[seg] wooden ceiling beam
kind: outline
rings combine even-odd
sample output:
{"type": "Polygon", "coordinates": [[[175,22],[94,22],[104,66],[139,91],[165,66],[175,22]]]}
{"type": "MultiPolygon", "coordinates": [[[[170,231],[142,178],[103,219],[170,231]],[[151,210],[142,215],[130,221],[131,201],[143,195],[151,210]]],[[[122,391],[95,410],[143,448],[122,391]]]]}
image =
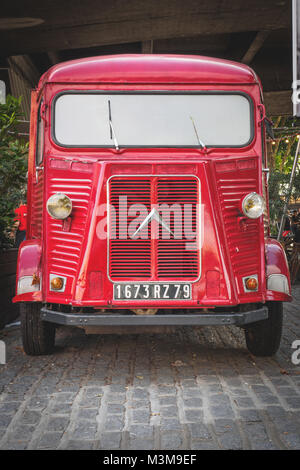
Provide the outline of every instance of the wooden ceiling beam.
{"type": "Polygon", "coordinates": [[[0,32],[0,56],[6,57],[10,55],[23,54],[93,47],[111,44],[117,44],[165,39],[180,38],[203,35],[220,34],[251,31],[271,31],[291,27],[290,2],[283,0],[280,3],[268,0],[261,1],[255,0],[222,2],[221,7],[219,1],[213,0],[209,2],[196,2],[192,0],[178,1],[180,0],[166,1],[151,0],[142,3],[136,0],[128,0],[126,10],[120,6],[118,0],[102,0],[100,9],[98,2],[86,1],[80,15],[80,5],[75,2],[70,9],[70,14],[63,16],[61,10],[63,2],[53,1],[46,6],[41,2],[35,4],[37,16],[46,20],[44,24],[31,29],[0,32]]]}
{"type": "Polygon", "coordinates": [[[8,59],[8,63],[11,68],[27,83],[29,87],[35,87],[39,80],[41,74],[40,73],[31,59],[28,55],[18,55],[16,56],[10,56],[8,59]]]}
{"type": "Polygon", "coordinates": [[[262,47],[265,41],[269,35],[271,31],[267,31],[263,30],[264,31],[259,31],[250,45],[248,49],[244,55],[241,61],[242,62],[248,65],[250,64],[255,56],[262,47]]]}

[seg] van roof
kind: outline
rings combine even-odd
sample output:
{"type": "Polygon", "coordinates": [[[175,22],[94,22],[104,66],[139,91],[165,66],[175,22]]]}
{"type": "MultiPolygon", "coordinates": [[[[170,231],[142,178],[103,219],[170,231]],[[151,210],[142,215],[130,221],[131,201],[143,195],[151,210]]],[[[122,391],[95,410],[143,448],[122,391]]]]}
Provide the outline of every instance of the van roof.
{"type": "Polygon", "coordinates": [[[50,68],[40,79],[39,88],[43,87],[46,83],[63,83],[68,84],[91,83],[99,84],[104,83],[122,84],[147,83],[159,83],[216,84],[247,84],[260,83],[254,71],[246,65],[231,61],[201,56],[184,55],[134,54],[119,55],[100,56],[74,60],[58,64],[50,68]]]}

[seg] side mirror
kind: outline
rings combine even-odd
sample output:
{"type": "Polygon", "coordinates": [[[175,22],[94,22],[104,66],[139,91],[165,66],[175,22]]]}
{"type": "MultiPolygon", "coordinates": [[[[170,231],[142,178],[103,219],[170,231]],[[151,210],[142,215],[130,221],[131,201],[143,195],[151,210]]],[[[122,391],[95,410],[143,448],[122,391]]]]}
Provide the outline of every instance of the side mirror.
{"type": "Polygon", "coordinates": [[[0,104],[5,104],[6,100],[6,86],[4,81],[0,80],[0,104]]]}

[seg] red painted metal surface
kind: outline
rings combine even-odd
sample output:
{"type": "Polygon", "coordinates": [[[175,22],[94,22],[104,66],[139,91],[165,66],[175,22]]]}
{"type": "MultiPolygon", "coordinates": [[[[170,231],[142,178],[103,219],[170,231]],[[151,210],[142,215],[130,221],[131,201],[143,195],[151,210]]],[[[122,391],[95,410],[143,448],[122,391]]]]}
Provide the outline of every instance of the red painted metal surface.
{"type": "MultiPolygon", "coordinates": [[[[259,80],[249,67],[231,62],[200,57],[154,56],[119,56],[84,59],[55,66],[42,77],[38,90],[33,93],[28,181],[29,226],[28,239],[41,243],[41,267],[42,291],[15,297],[15,301],[41,300],[45,302],[81,306],[132,308],[145,305],[141,300],[113,301],[113,280],[192,281],[192,299],[184,302],[184,306],[194,308],[237,305],[243,303],[262,303],[268,300],[289,300],[287,295],[268,292],[266,288],[266,269],[271,270],[269,261],[265,265],[265,246],[263,217],[253,221],[240,215],[240,200],[251,191],[263,194],[261,132],[261,100],[259,80]],[[51,136],[52,100],[62,90],[211,90],[238,91],[246,93],[253,102],[254,140],[245,148],[210,148],[207,154],[198,148],[142,149],[123,149],[63,148],[54,143],[51,136]],[[196,199],[200,204],[200,217],[198,223],[199,248],[184,253],[181,242],[158,240],[108,240],[102,237],[104,216],[103,208],[109,200],[114,203],[124,192],[133,203],[144,203],[150,211],[154,203],[189,202],[193,207],[190,223],[193,229],[196,225],[196,199]],[[73,206],[70,224],[65,224],[50,217],[46,210],[46,200],[56,192],[62,192],[71,198],[73,206]],[[40,98],[44,98],[45,135],[44,156],[37,183],[35,174],[36,112],[40,98]],[[66,277],[65,292],[54,292],[49,289],[50,273],[66,277]],[[259,289],[255,292],[245,292],[243,278],[254,274],[259,278],[259,289]]],[[[146,303],[147,307],[182,308],[182,300],[154,300],[146,303]]],[[[26,257],[19,256],[19,272],[35,270],[26,257]]],[[[273,263],[287,275],[282,256],[278,254],[273,263]]],[[[151,222],[145,230],[152,231],[156,222],[151,222]]],[[[274,250],[268,241],[269,259],[274,250]]],[[[117,226],[117,234],[122,234],[122,227],[117,226]]],[[[283,250],[276,245],[277,253],[283,250]]]]}
{"type": "Polygon", "coordinates": [[[65,84],[76,83],[131,83],[144,83],[148,84],[159,83],[206,83],[231,84],[235,83],[244,84],[251,84],[258,83],[258,79],[252,69],[246,65],[226,60],[197,56],[164,55],[153,54],[149,55],[118,55],[81,59],[58,64],[53,67],[40,78],[39,89],[47,83],[61,83],[65,84]]]}
{"type": "MultiPolygon", "coordinates": [[[[273,274],[282,274],[287,277],[289,287],[291,293],[291,285],[289,273],[289,269],[287,259],[284,251],[280,243],[276,240],[269,238],[266,241],[266,275],[269,276],[273,274]]],[[[292,301],[291,296],[286,294],[273,291],[267,291],[267,300],[271,300],[292,301]]]]}

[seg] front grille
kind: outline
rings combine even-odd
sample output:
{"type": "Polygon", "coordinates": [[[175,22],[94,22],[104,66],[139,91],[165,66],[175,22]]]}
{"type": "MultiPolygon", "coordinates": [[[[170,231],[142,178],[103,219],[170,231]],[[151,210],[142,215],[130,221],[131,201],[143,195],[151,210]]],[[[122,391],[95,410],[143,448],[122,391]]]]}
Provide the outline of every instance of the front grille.
{"type": "Polygon", "coordinates": [[[109,184],[109,201],[111,206],[109,222],[110,228],[109,251],[109,274],[112,280],[123,280],[128,279],[158,281],[179,279],[186,280],[196,280],[199,272],[199,257],[197,227],[197,215],[199,195],[198,179],[194,177],[164,176],[127,177],[112,177],[109,184]],[[154,207],[158,209],[163,206],[164,211],[158,210],[158,212],[169,227],[171,234],[159,223],[151,221],[139,232],[140,237],[131,237],[154,207]],[[134,222],[139,215],[139,223],[134,222]],[[194,233],[195,238],[191,239],[194,233]]]}

